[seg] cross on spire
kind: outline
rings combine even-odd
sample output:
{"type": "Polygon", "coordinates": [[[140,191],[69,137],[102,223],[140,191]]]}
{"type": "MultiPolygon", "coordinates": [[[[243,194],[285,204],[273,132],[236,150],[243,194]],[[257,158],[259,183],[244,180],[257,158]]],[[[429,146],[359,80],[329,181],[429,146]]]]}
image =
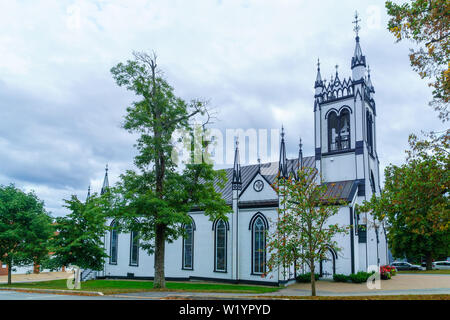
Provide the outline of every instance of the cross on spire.
{"type": "Polygon", "coordinates": [[[335,67],[336,69],[336,78],[338,78],[338,70],[339,66],[337,63],[335,67]]]}
{"type": "Polygon", "coordinates": [[[356,37],[359,37],[359,32],[361,29],[360,24],[359,26],[359,22],[361,22],[361,19],[359,18],[358,11],[356,11],[355,14],[355,21],[353,21],[353,24],[355,24],[354,30],[356,34],[356,37]]]}

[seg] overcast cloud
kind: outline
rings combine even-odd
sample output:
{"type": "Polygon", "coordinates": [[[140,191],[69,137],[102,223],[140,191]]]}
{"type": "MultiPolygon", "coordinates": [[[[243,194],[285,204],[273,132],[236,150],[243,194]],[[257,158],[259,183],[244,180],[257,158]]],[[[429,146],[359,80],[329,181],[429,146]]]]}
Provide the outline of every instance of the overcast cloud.
{"type": "Polygon", "coordinates": [[[427,104],[431,97],[430,88],[410,68],[408,57],[409,43],[395,44],[393,36],[386,30],[387,18],[382,1],[230,0],[147,0],[80,0],[68,1],[0,0],[0,184],[14,183],[19,187],[35,191],[54,216],[64,214],[63,199],[75,194],[84,199],[89,184],[95,192],[100,190],[106,162],[110,168],[110,182],[115,183],[119,174],[132,167],[135,138],[120,127],[126,108],[134,98],[129,92],[116,86],[109,71],[112,66],[131,58],[131,51],[157,51],[159,64],[178,95],[186,99],[201,98],[210,100],[210,105],[219,112],[215,127],[222,129],[235,128],[276,129],[284,125],[287,135],[288,157],[297,155],[298,138],[303,137],[305,155],[313,155],[313,99],[317,57],[321,59],[323,77],[330,79],[338,63],[341,80],[351,75],[350,64],[355,42],[352,22],[355,9],[359,11],[362,19],[361,44],[372,70],[372,79],[376,90],[377,114],[377,142],[382,171],[390,163],[399,164],[403,161],[409,133],[444,129],[436,114],[427,104]]]}

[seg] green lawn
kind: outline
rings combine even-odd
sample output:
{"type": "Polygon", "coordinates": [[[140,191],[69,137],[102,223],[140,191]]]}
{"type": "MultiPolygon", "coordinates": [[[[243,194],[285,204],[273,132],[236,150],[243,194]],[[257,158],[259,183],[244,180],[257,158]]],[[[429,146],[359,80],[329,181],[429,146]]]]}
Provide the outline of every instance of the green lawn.
{"type": "MultiPolygon", "coordinates": [[[[153,289],[153,281],[117,280],[91,280],[81,283],[81,291],[94,291],[101,292],[105,294],[112,294],[149,291],[179,291],[202,292],[242,293],[260,293],[275,292],[282,288],[277,287],[257,286],[227,284],[207,283],[177,282],[166,282],[167,289],[163,290],[157,289],[153,289]]],[[[33,288],[31,289],[53,289],[68,290],[66,284],[66,280],[56,280],[52,281],[27,283],[14,283],[9,286],[5,284],[0,285],[0,287],[33,288]]]]}
{"type": "Polygon", "coordinates": [[[403,271],[399,271],[397,272],[401,274],[403,273],[405,274],[408,273],[427,274],[450,274],[450,270],[407,270],[403,271]]]}

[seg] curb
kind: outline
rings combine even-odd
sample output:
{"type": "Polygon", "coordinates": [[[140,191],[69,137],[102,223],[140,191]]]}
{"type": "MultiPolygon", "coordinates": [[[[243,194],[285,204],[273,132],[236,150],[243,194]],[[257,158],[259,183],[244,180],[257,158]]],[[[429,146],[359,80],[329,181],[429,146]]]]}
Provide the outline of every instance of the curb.
{"type": "Polygon", "coordinates": [[[22,288],[10,288],[0,287],[0,291],[15,291],[19,292],[40,293],[44,293],[57,294],[68,295],[89,296],[104,296],[103,292],[85,291],[66,290],[48,289],[44,289],[22,288]]]}

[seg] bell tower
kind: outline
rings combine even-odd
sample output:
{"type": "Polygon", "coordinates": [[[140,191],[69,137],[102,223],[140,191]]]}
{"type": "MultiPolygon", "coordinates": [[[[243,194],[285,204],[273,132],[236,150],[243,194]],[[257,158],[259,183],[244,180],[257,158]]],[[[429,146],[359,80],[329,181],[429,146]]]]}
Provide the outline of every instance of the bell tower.
{"type": "Polygon", "coordinates": [[[379,164],[376,146],[376,108],[374,97],[375,90],[371,80],[370,71],[367,67],[366,59],[361,48],[359,33],[360,29],[358,16],[356,13],[354,24],[355,24],[356,42],[354,53],[351,62],[351,72],[352,76],[347,78],[339,74],[339,67],[336,66],[335,77],[330,79],[330,81],[322,80],[320,62],[318,62],[317,73],[315,84],[314,112],[315,116],[315,153],[316,167],[319,171],[324,182],[357,181],[360,187],[358,195],[369,198],[373,192],[378,193],[380,189],[379,182],[379,164]]]}

